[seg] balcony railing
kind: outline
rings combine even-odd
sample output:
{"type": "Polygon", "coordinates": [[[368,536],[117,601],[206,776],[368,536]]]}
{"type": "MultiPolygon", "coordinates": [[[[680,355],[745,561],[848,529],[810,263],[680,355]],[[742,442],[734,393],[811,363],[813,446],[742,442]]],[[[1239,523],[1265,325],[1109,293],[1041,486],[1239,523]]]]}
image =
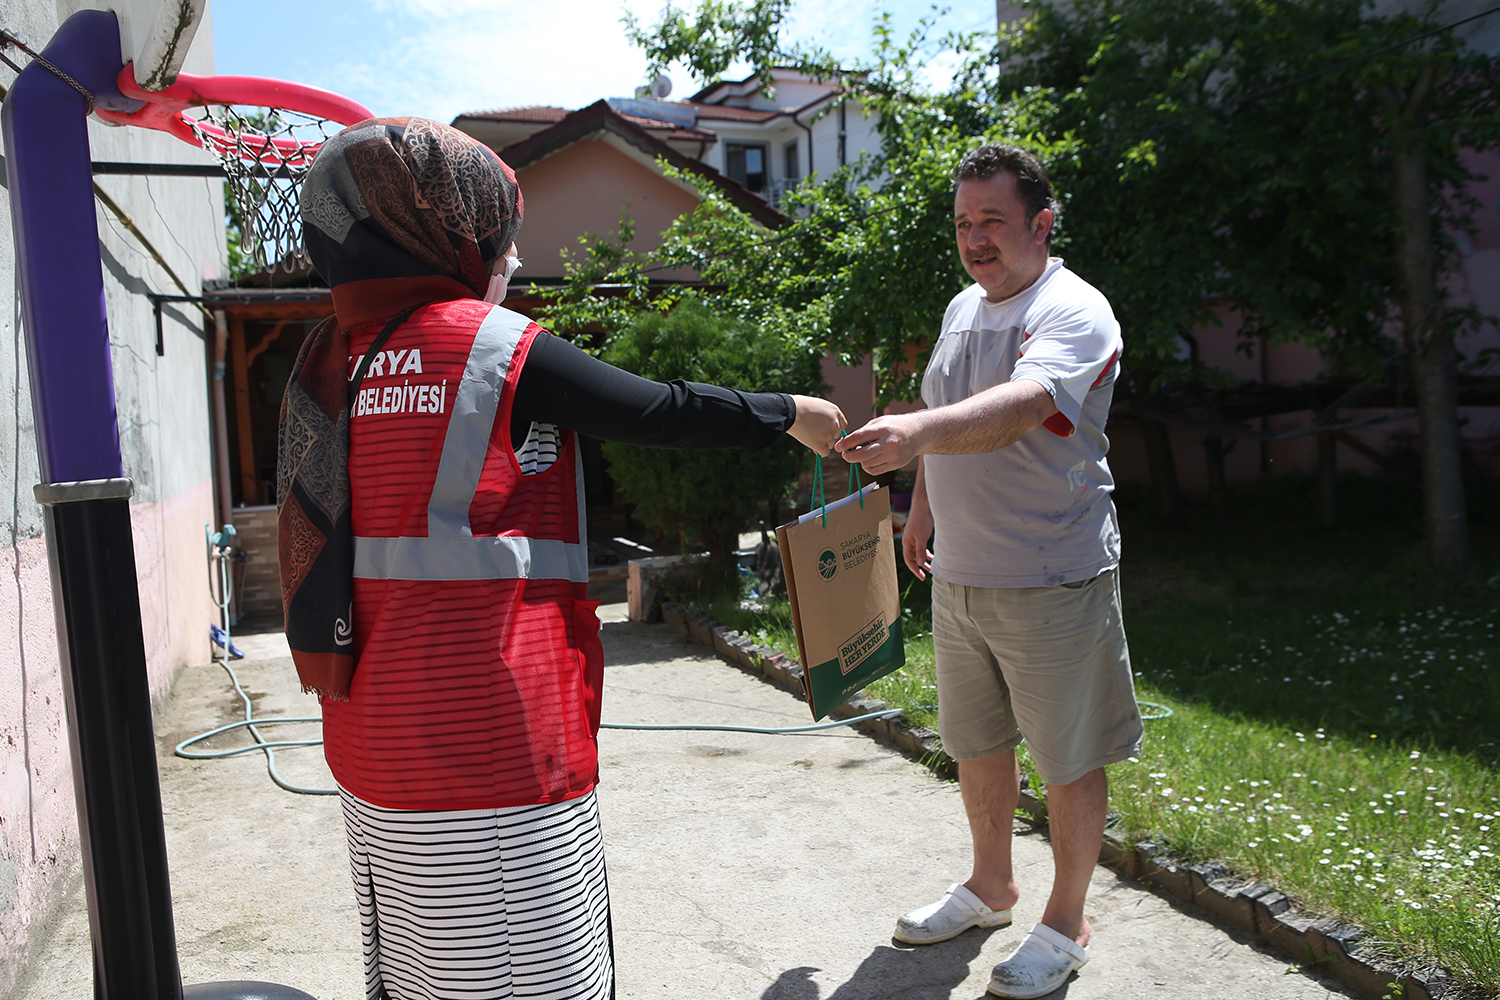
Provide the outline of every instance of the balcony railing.
{"type": "Polygon", "coordinates": [[[771,181],[765,191],[759,193],[773,206],[780,209],[783,201],[786,196],[800,185],[801,181],[797,178],[789,179],[784,178],[771,181]]]}

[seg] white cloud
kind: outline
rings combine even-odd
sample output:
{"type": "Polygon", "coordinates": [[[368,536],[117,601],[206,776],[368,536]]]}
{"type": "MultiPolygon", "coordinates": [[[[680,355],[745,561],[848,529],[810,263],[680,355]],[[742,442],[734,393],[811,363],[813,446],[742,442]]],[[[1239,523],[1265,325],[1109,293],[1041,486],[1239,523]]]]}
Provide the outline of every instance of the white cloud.
{"type": "MultiPolygon", "coordinates": [[[[575,109],[607,97],[626,96],[646,80],[646,58],[625,39],[621,16],[627,7],[643,24],[655,23],[665,0],[554,0],[550,3],[491,0],[352,0],[328,6],[303,0],[214,0],[217,72],[277,76],[329,89],[361,101],[378,115],[418,115],[446,121],[465,111],[541,104],[575,109]],[[290,34],[276,27],[287,17],[302,16],[304,30],[290,34]]],[[[850,60],[868,56],[876,6],[864,0],[801,0],[792,10],[787,37],[815,42],[850,60]]],[[[975,27],[994,17],[991,0],[954,0],[939,29],[975,27]]],[[[920,0],[893,0],[894,28],[901,37],[931,7],[920,0]]],[[[683,67],[672,67],[673,97],[688,96],[699,88],[683,67]]],[[[941,87],[948,69],[936,61],[925,69],[924,80],[941,87]]],[[[729,74],[748,75],[747,68],[732,67],[729,74]]],[[[696,0],[677,0],[679,6],[696,7],[696,0]]]]}
{"type": "Polygon", "coordinates": [[[645,80],[646,59],[624,39],[617,0],[569,0],[561,18],[562,5],[505,4],[484,0],[376,0],[373,14],[391,20],[389,37],[379,62],[369,62],[366,52],[350,53],[334,67],[334,76],[362,97],[378,114],[419,114],[445,121],[464,111],[535,104],[580,107],[604,97],[628,95],[645,80]]]}

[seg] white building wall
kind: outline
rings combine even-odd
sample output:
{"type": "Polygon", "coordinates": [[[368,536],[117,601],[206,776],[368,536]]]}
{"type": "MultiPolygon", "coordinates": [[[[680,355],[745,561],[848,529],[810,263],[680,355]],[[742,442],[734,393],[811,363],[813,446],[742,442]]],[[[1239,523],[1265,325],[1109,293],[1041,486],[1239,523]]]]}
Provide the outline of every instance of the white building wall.
{"type": "MultiPolygon", "coordinates": [[[[78,835],[42,514],[31,493],[39,477],[24,338],[16,292],[15,259],[8,191],[0,195],[0,374],[0,994],[9,993],[45,934],[50,913],[81,876],[78,835]]],[[[206,632],[213,609],[207,596],[203,528],[213,517],[207,366],[202,313],[177,303],[163,307],[164,356],[157,356],[153,309],[145,293],[182,294],[176,284],[127,229],[96,200],[124,472],[137,484],[131,508],[138,575],[153,698],[165,695],[177,666],[208,659],[206,632]]],[[[226,258],[221,188],[218,180],[153,177],[100,177],[99,182],[196,296],[204,279],[224,275],[226,258]]],[[[89,122],[94,159],[151,162],[206,162],[204,154],[169,136],[89,122]]],[[[0,24],[39,51],[71,12],[89,3],[0,0],[0,24]]],[[[184,67],[188,72],[212,73],[212,31],[205,17],[184,67]]],[[[0,67],[0,82],[9,88],[15,73],[0,67]]]]}
{"type": "Polygon", "coordinates": [[[826,113],[812,123],[813,135],[814,167],[820,180],[824,180],[842,165],[854,165],[862,152],[878,153],[880,139],[873,129],[873,121],[864,117],[859,102],[851,101],[841,110],[836,106],[830,106],[826,113]],[[841,127],[845,134],[843,163],[840,162],[839,139],[841,127]]]}

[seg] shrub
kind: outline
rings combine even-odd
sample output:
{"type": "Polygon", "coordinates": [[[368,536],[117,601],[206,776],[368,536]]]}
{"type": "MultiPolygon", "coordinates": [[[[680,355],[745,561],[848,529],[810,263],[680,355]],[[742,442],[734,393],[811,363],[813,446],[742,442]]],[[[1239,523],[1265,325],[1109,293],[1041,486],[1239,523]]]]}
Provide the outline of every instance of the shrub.
{"type": "MultiPolygon", "coordinates": [[[[768,448],[703,451],[641,448],[613,443],[603,445],[614,478],[639,520],[660,533],[678,534],[685,543],[707,548],[713,570],[724,578],[732,574],[738,533],[756,524],[763,505],[781,505],[807,453],[786,435],[768,448]]],[[[818,355],[806,344],[745,321],[713,311],[700,301],[681,302],[670,314],[646,313],[637,319],[607,348],[605,360],[644,377],[660,381],[676,379],[710,383],[749,392],[772,391],[809,394],[821,391],[818,355]]]]}

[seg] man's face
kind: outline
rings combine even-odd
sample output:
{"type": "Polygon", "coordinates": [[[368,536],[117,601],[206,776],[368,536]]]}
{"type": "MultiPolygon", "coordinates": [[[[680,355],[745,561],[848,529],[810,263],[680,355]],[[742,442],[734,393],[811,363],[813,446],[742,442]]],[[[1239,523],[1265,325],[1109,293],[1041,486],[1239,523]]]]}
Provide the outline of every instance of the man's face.
{"type": "Polygon", "coordinates": [[[1048,258],[1047,241],[1053,218],[1051,210],[1041,209],[1027,225],[1024,205],[1018,194],[1016,177],[1012,172],[1003,171],[983,180],[960,181],[955,197],[954,217],[958,249],[966,271],[984,290],[989,301],[1002,301],[1029,287],[1045,270],[1048,258]]]}

